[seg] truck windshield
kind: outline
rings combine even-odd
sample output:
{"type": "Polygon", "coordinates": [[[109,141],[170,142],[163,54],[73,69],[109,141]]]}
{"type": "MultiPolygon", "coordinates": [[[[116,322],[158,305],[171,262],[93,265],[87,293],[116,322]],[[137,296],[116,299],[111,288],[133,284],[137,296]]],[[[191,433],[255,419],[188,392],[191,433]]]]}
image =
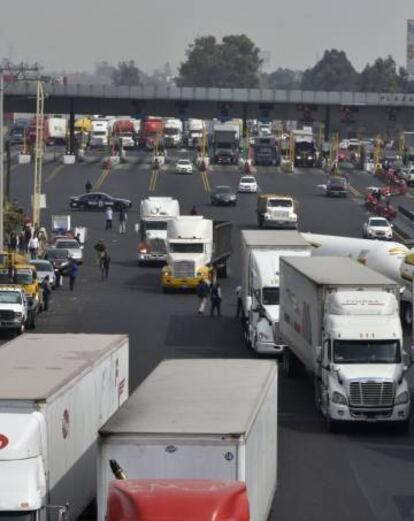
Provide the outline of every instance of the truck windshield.
{"type": "Polygon", "coordinates": [[[389,340],[379,341],[359,340],[355,341],[339,340],[334,340],[334,362],[340,364],[355,364],[359,363],[370,364],[400,363],[401,359],[400,346],[399,341],[389,340]]]}
{"type": "Polygon", "coordinates": [[[281,199],[269,199],[268,202],[268,207],[282,207],[291,208],[292,206],[292,202],[291,200],[281,199]]]}
{"type": "Polygon", "coordinates": [[[167,230],[167,222],[165,221],[146,221],[145,224],[145,230],[167,230]]]}
{"type": "Polygon", "coordinates": [[[25,270],[17,269],[15,275],[15,282],[18,284],[28,285],[33,283],[33,272],[30,270],[25,270]]]}
{"type": "Polygon", "coordinates": [[[0,304],[21,304],[22,302],[21,295],[17,292],[7,291],[4,291],[0,292],[0,304]]]}
{"type": "Polygon", "coordinates": [[[262,300],[263,305],[267,306],[274,305],[279,305],[279,288],[277,287],[264,287],[262,291],[262,300]]]}
{"type": "Polygon", "coordinates": [[[171,253],[203,253],[204,251],[204,244],[202,243],[170,243],[170,249],[171,253]]]}

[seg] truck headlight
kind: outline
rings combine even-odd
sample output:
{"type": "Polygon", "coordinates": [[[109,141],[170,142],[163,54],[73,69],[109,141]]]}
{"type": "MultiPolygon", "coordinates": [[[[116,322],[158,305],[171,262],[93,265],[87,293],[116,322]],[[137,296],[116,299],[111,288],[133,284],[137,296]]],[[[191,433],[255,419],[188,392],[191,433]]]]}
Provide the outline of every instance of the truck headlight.
{"type": "Polygon", "coordinates": [[[345,405],[347,404],[347,400],[345,396],[341,393],[337,391],[334,391],[331,398],[332,403],[340,404],[345,405]]]}
{"type": "Polygon", "coordinates": [[[259,332],[258,336],[260,341],[266,340],[270,340],[270,337],[264,333],[263,332],[259,332]]]}
{"type": "Polygon", "coordinates": [[[15,312],[15,318],[19,318],[18,319],[22,318],[22,313],[20,312],[15,312]]]}
{"type": "Polygon", "coordinates": [[[308,156],[308,160],[312,160],[314,158],[312,156],[308,156]]]}
{"type": "Polygon", "coordinates": [[[395,403],[396,405],[400,405],[405,404],[409,402],[410,398],[408,391],[403,391],[403,392],[399,394],[396,398],[395,403]]]}
{"type": "Polygon", "coordinates": [[[296,156],[296,159],[299,160],[301,159],[301,156],[296,156]]]}

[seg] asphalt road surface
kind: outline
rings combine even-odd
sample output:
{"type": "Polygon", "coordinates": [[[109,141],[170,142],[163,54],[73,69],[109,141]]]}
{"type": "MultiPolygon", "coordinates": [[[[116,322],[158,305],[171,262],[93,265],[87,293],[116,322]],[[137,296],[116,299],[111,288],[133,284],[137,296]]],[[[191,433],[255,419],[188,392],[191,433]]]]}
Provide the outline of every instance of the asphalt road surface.
{"type": "MultiPolygon", "coordinates": [[[[48,209],[43,211],[42,223],[50,228],[50,214],[68,213],[68,196],[83,193],[86,180],[90,180],[96,190],[132,199],[134,208],[129,212],[128,233],[120,236],[116,230],[104,232],[104,213],[72,211],[73,225],[85,225],[88,229],[88,240],[85,250],[85,261],[74,291],[70,292],[67,285],[54,293],[49,312],[39,316],[37,332],[127,333],[130,339],[130,390],[134,389],[162,359],[197,357],[238,358],[256,356],[244,345],[240,325],[235,318],[236,303],[233,291],[240,281],[239,229],[256,227],[255,194],[240,194],[236,208],[216,208],[209,205],[209,188],[217,184],[237,185],[240,173],[234,166],[213,166],[206,184],[198,172],[190,176],[174,174],[171,164],[155,175],[151,174],[148,155],[139,152],[126,163],[105,172],[100,162],[65,166],[52,162],[44,165],[43,190],[46,194],[48,209]],[[234,224],[234,253],[230,261],[231,277],[222,281],[223,297],[223,317],[197,316],[197,300],[194,294],[162,294],[159,267],[138,267],[136,257],[138,237],[134,232],[134,223],[138,222],[139,200],[148,195],[166,195],[178,197],[183,215],[195,204],[199,213],[207,217],[231,220],[234,224]],[[92,247],[100,237],[107,243],[112,260],[109,280],[101,282],[92,247]]],[[[311,380],[304,376],[295,380],[290,380],[280,373],[278,487],[270,519],[296,521],[371,521],[414,520],[413,462],[414,458],[413,435],[401,435],[393,429],[376,425],[345,429],[340,434],[328,434],[323,421],[314,406],[311,380]]],[[[366,215],[360,195],[366,187],[376,184],[370,175],[359,172],[350,173],[353,192],[348,199],[330,199],[318,194],[317,184],[326,183],[326,174],[314,169],[300,169],[292,174],[282,174],[279,169],[258,167],[257,176],[262,191],[294,195],[299,202],[300,230],[359,237],[366,215]]],[[[11,195],[28,209],[32,184],[31,166],[20,165],[12,168],[11,195]]],[[[169,154],[173,164],[175,157],[189,157],[190,153],[176,151],[169,154]]],[[[414,206],[413,196],[403,198],[406,207],[414,206]]]]}

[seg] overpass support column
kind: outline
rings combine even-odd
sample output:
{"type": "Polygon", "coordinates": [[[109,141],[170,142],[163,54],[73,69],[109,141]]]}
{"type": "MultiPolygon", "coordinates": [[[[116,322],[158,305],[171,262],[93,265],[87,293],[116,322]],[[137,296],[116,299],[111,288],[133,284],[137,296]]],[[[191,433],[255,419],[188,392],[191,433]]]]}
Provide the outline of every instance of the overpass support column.
{"type": "Polygon", "coordinates": [[[328,104],[325,109],[324,134],[324,141],[329,143],[331,116],[331,108],[328,104]]]}
{"type": "Polygon", "coordinates": [[[248,104],[246,103],[243,104],[242,124],[242,135],[245,140],[247,136],[247,124],[248,108],[248,104]]]}
{"type": "Polygon", "coordinates": [[[70,103],[70,107],[69,128],[69,153],[74,155],[75,151],[75,116],[74,105],[74,101],[75,100],[71,99],[70,103]]]}

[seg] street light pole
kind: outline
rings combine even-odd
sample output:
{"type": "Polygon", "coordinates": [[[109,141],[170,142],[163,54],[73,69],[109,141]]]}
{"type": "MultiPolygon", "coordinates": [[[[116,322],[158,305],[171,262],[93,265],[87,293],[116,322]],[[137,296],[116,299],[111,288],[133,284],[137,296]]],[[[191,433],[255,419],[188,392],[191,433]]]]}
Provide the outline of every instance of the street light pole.
{"type": "Polygon", "coordinates": [[[42,83],[39,79],[37,85],[36,114],[36,135],[35,150],[34,173],[33,198],[33,216],[32,223],[35,229],[40,226],[41,192],[42,171],[43,155],[43,148],[44,144],[43,140],[44,134],[44,91],[42,83]]]}

